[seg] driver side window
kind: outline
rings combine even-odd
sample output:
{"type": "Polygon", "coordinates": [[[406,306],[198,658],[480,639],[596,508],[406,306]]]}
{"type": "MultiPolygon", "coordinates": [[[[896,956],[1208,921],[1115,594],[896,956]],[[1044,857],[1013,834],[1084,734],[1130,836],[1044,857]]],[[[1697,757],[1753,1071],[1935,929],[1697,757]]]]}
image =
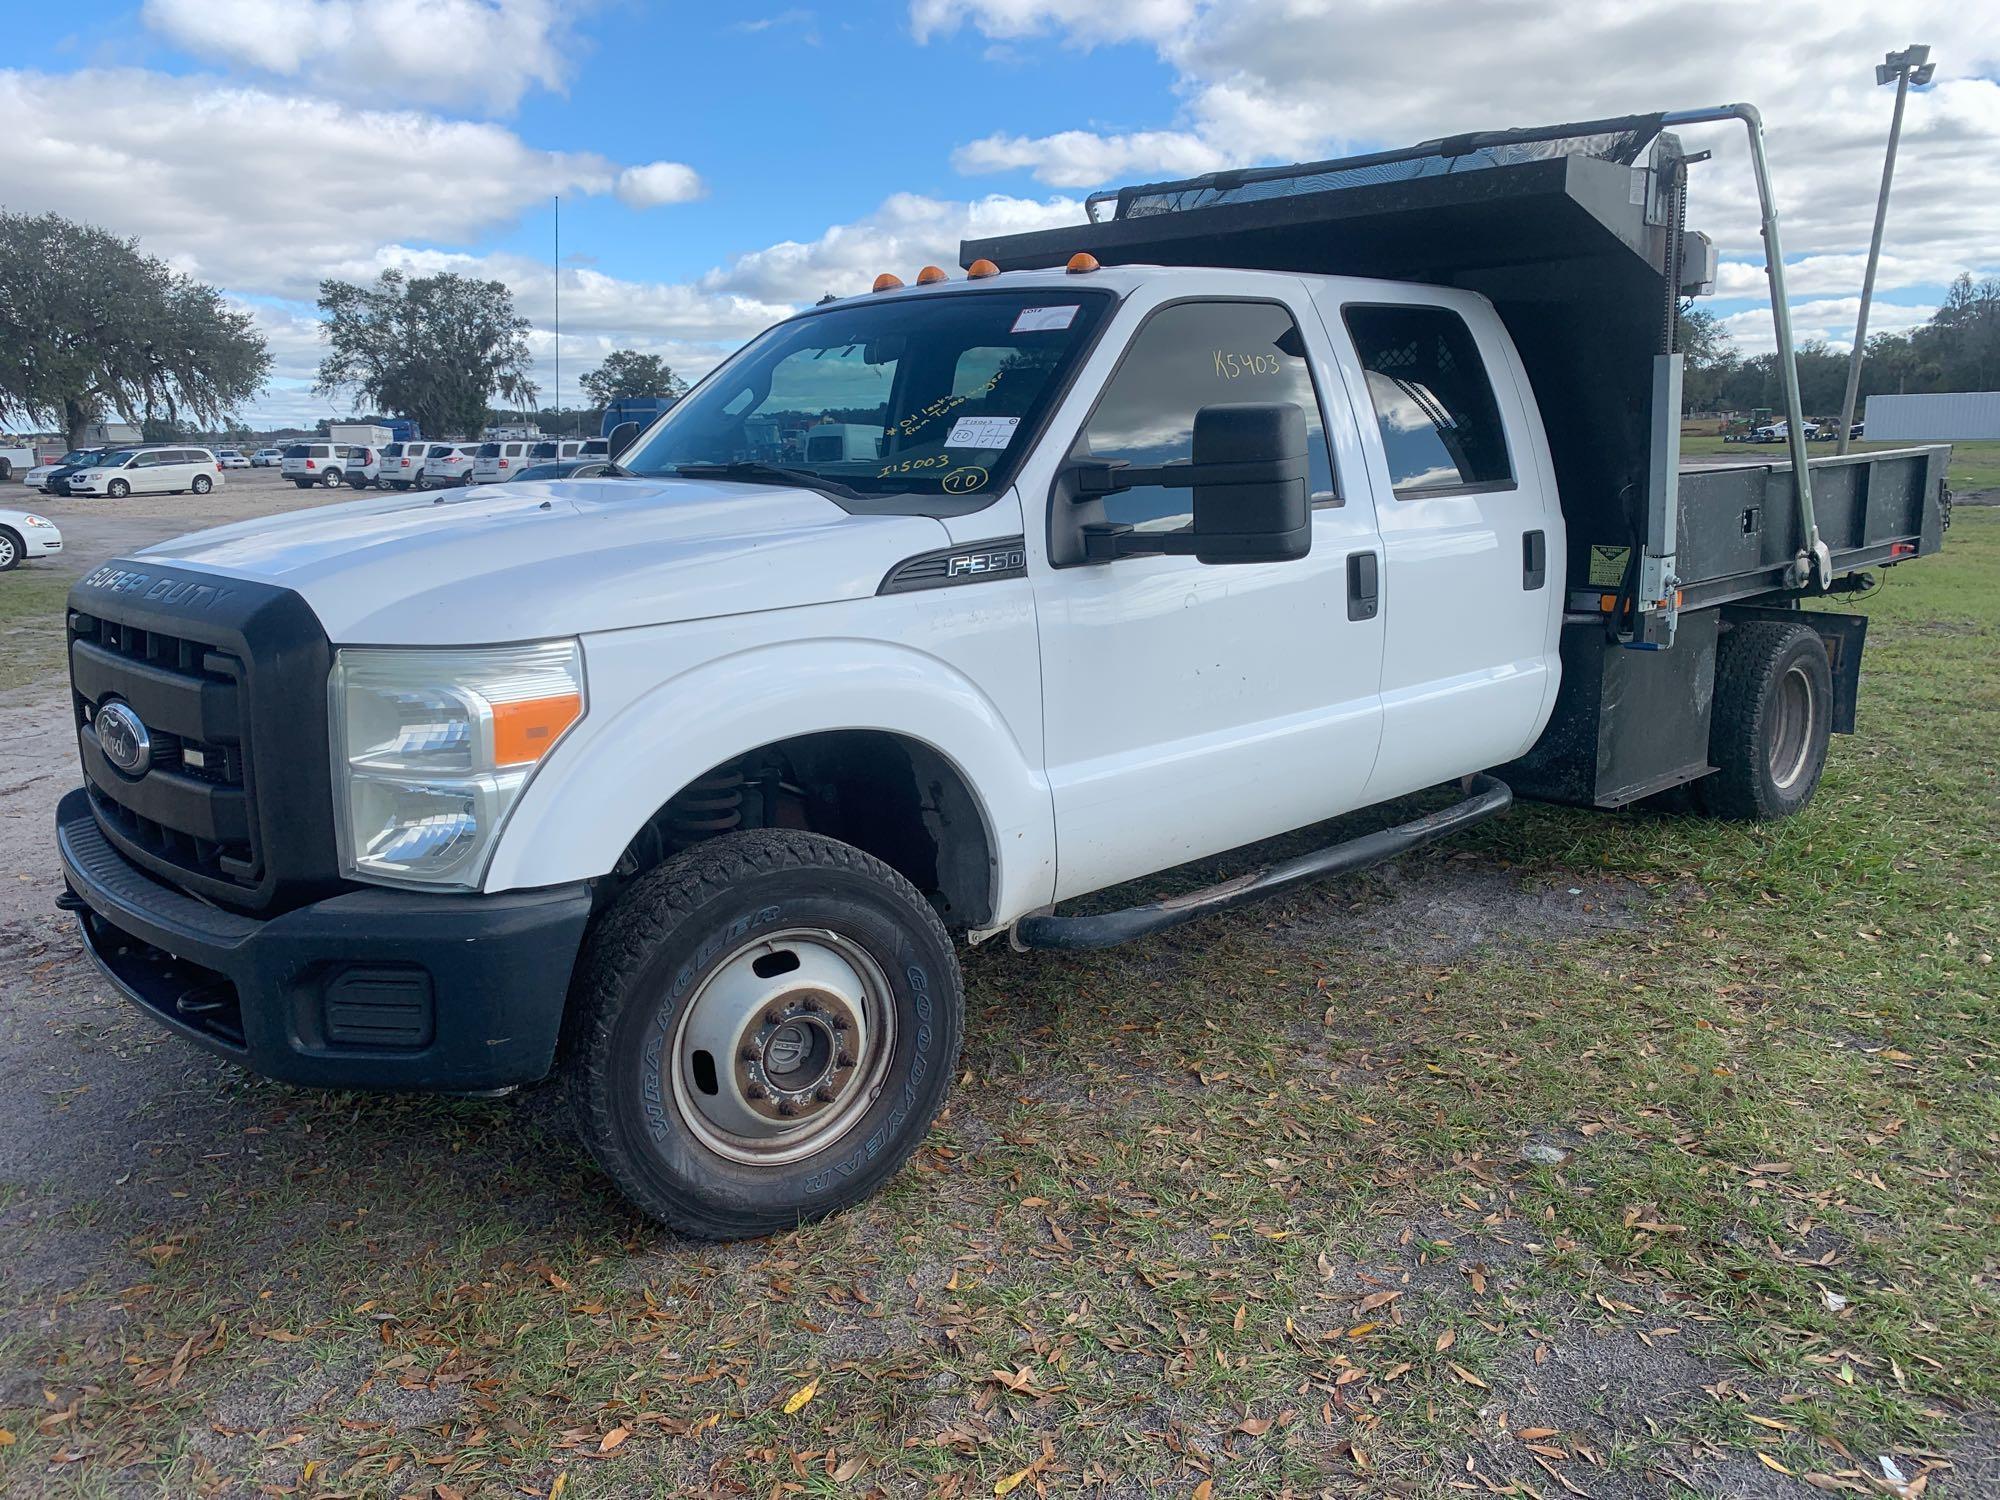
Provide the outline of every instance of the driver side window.
{"type": "MultiPolygon", "coordinates": [[[[1079,438],[1074,456],[1124,460],[1136,468],[1191,462],[1195,414],[1203,405],[1248,402],[1290,402],[1306,414],[1310,498],[1315,505],[1339,504],[1323,418],[1297,324],[1285,306],[1269,302],[1209,301],[1173,304],[1154,313],[1135,336],[1079,438]]],[[[1146,531],[1176,530],[1192,521],[1192,490],[1144,486],[1105,497],[1104,519],[1146,531]]]]}

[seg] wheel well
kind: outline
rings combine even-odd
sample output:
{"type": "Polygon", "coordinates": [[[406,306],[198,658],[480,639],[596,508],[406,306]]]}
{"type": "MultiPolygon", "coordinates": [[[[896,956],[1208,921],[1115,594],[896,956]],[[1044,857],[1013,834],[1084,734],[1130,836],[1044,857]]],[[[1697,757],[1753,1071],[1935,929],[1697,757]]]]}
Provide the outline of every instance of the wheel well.
{"type": "Polygon", "coordinates": [[[821,732],[773,743],[723,762],[687,784],[648,818],[617,861],[612,878],[619,885],[701,840],[748,828],[798,828],[840,839],[886,862],[928,898],[949,928],[979,927],[991,920],[995,871],[992,845],[979,804],[959,772],[941,753],[919,741],[885,731],[845,730],[821,732]]]}

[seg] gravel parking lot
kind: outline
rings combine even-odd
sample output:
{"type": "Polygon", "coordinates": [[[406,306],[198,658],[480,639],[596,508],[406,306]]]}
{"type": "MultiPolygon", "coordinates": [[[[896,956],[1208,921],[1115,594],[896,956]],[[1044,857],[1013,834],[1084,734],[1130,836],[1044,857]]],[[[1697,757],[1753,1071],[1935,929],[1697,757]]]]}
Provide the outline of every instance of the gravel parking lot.
{"type": "MultiPolygon", "coordinates": [[[[2000,1494],[1993,1227],[2000,1222],[1993,954],[2000,945],[2000,771],[1962,748],[2000,738],[2000,515],[1966,514],[1946,550],[1872,598],[1863,737],[1838,740],[1815,807],[1776,830],[1525,806],[1456,845],[1098,956],[970,954],[965,1076],[925,1146],[890,1190],[832,1222],[750,1245],[693,1246],[635,1220],[575,1145],[552,1088],[488,1102],[304,1093],[248,1077],[167,1035],[105,991],[55,902],[52,808],[77,777],[59,630],[66,582],[98,563],[192,528],[324,502],[260,472],[206,497],[36,501],[65,531],[63,559],[0,577],[0,1089],[0,1495],[1117,1495],[1446,1494],[1803,1496],[1827,1490],[1955,1497],[2000,1494]]],[[[1271,850],[1210,861],[1209,880],[1271,850]]]]}

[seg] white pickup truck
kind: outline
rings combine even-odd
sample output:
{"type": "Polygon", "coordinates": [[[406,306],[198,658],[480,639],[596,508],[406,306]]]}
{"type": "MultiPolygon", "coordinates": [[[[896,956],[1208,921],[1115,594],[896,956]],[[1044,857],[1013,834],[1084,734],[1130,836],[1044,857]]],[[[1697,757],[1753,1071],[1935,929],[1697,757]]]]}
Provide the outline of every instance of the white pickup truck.
{"type": "MultiPolygon", "coordinates": [[[[954,936],[1057,948],[1115,943],[1313,876],[1361,867],[1504,810],[1512,792],[1609,809],[1688,783],[1717,816],[1783,817],[1811,798],[1832,729],[1852,729],[1863,620],[1796,606],[1940,544],[1943,449],[1824,460],[1807,479],[1771,464],[1680,474],[1672,310],[1688,278],[1675,210],[1685,163],[1655,116],[1649,133],[1572,126],[1590,147],[1521,155],[1522,133],[1450,143],[1492,158],[1391,183],[1377,158],[1351,187],[1335,165],[1136,191],[1111,221],[964,247],[968,269],[814,307],[755,338],[592,478],[366,500],[186,536],[93,571],[70,594],[70,656],[83,782],[57,814],[69,905],[113,984],[183,1036],[297,1084],[482,1092],[564,1074],[581,1132],[610,1176],[649,1215],[700,1236],[754,1235],[829,1212],[873,1190],[915,1149],[951,1084],[964,1018],[954,936]],[[1071,915],[1060,905],[1249,842],[1438,787],[1371,834],[1174,899],[1071,915]],[[1536,279],[1567,255],[1596,265],[1536,279]]],[[[1386,162],[1437,163],[1437,142],[1386,162]]]]}

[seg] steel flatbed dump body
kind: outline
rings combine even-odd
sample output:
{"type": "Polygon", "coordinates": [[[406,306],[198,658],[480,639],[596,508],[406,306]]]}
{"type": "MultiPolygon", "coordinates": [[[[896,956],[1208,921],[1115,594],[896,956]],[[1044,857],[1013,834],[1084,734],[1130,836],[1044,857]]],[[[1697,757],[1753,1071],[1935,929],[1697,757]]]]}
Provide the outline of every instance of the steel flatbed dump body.
{"type": "MultiPolygon", "coordinates": [[[[1755,110],[1735,105],[1439,139],[1409,148],[1298,166],[1234,171],[1094,195],[1088,225],[964,242],[962,262],[984,257],[1006,270],[1059,266],[1081,250],[1107,265],[1194,265],[1385,278],[1466,288],[1490,298],[1519,350],[1546,428],[1568,539],[1562,688],[1549,728],[1532,753],[1498,772],[1523,796],[1615,807],[1707,774],[1717,639],[1739,621],[1797,609],[1802,598],[1866,586],[1866,572],[1939,550],[1948,519],[1947,446],[1807,459],[1791,360],[1782,361],[1793,438],[1788,462],[1683,467],[1679,456],[1681,298],[1711,291],[1715,261],[1708,239],[1685,228],[1687,173],[1692,162],[1668,126],[1740,121],[1751,134],[1780,345],[1790,347],[1780,248],[1755,110]]],[[[1834,728],[1850,733],[1865,619],[1817,610],[1786,615],[1822,632],[1834,670],[1834,728]]]]}

